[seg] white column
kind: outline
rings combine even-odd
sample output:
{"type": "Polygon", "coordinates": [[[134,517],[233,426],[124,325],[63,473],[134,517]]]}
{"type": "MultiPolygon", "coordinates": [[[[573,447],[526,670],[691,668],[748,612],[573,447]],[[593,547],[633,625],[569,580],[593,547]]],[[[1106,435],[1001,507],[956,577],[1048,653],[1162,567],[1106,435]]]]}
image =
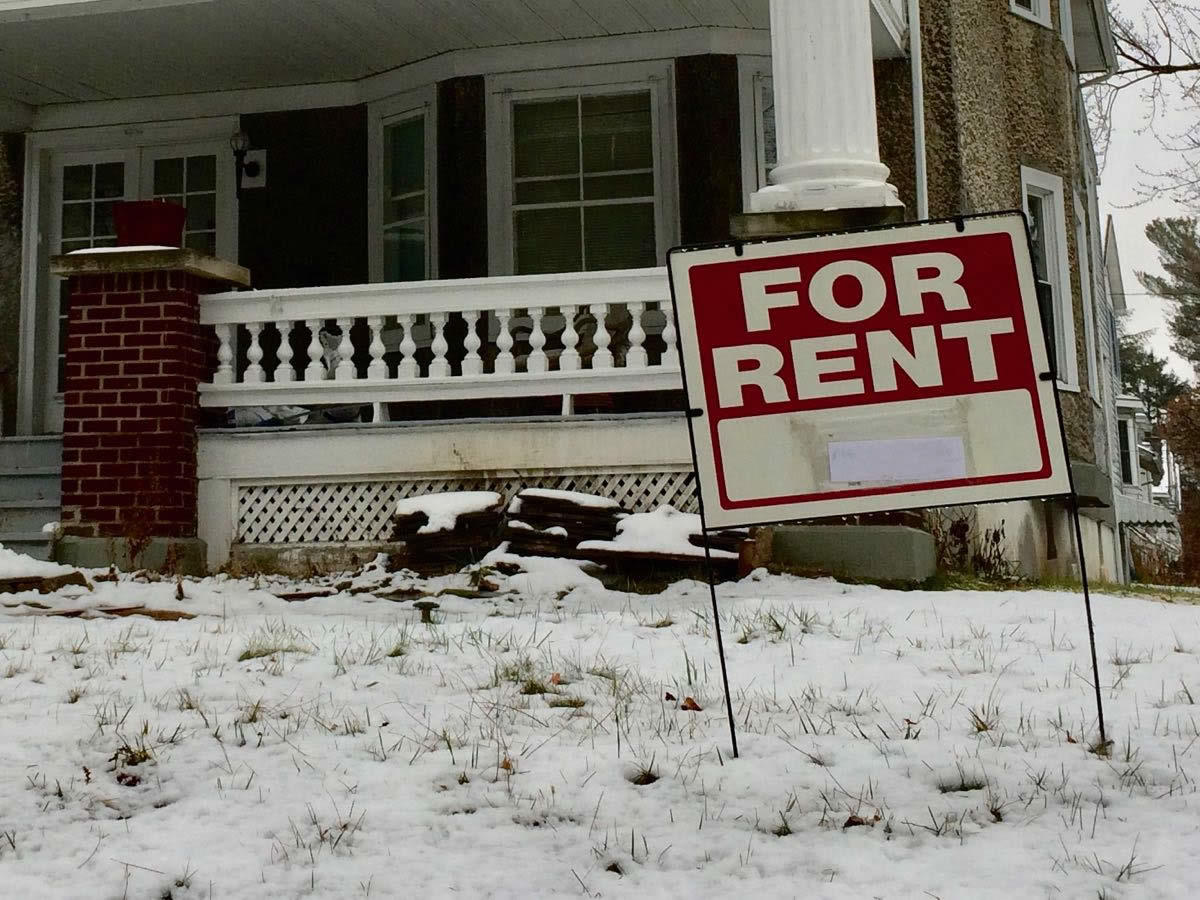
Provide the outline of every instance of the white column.
{"type": "Polygon", "coordinates": [[[770,0],[778,165],[770,174],[771,184],[751,196],[751,212],[770,212],[892,206],[901,205],[896,188],[888,183],[889,169],[880,162],[876,114],[870,0],[770,0]]]}

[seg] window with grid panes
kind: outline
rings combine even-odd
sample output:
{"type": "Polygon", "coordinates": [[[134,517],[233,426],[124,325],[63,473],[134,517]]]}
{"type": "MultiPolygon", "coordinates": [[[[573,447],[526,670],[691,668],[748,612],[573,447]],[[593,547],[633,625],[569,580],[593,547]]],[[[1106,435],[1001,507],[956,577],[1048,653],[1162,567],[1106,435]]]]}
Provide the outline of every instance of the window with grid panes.
{"type": "Polygon", "coordinates": [[[153,164],[153,198],[170,201],[185,207],[187,211],[184,236],[184,246],[210,256],[216,256],[217,224],[217,199],[216,156],[209,154],[195,156],[154,159],[153,164]]]}
{"type": "Polygon", "coordinates": [[[650,267],[657,264],[657,208],[651,92],[641,91],[606,95],[576,94],[513,104],[513,245],[515,273],[526,274],[650,267]]]}
{"type": "Polygon", "coordinates": [[[426,124],[424,113],[384,125],[383,218],[383,254],[384,280],[389,282],[422,280],[428,277],[428,205],[425,139],[426,124]]]}
{"type": "MultiPolygon", "coordinates": [[[[61,241],[59,252],[63,254],[96,247],[115,246],[116,240],[113,212],[114,203],[123,199],[125,192],[125,166],[122,161],[64,166],[62,172],[61,241]]],[[[69,304],[69,284],[64,278],[59,285],[56,393],[63,390],[65,379],[65,361],[69,304]]]]}

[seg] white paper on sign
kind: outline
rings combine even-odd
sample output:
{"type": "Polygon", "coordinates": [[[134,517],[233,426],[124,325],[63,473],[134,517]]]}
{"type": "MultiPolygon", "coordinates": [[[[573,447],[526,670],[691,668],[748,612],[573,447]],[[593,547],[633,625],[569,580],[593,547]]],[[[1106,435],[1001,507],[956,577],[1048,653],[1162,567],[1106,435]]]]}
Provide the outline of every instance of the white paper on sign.
{"type": "Polygon", "coordinates": [[[901,439],[831,442],[828,446],[831,481],[835,483],[920,483],[961,478],[967,475],[965,447],[961,437],[930,437],[901,439]]]}

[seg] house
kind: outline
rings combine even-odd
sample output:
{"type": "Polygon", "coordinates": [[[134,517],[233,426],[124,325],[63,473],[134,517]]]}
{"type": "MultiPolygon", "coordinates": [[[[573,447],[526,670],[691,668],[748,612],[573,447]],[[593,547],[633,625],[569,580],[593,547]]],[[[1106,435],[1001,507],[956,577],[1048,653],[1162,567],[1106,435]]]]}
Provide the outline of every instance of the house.
{"type": "MultiPolygon", "coordinates": [[[[664,261],[671,245],[727,239],[732,218],[746,211],[837,206],[882,210],[909,219],[1022,208],[1031,220],[1038,277],[1044,283],[1075,477],[1093,518],[1084,540],[1099,572],[1112,572],[1116,551],[1109,438],[1114,395],[1102,389],[1096,303],[1103,287],[1095,172],[1079,83],[1112,71],[1114,55],[1104,0],[455,0],[388,5],[355,0],[23,0],[0,7],[0,44],[6,75],[0,87],[0,241],[0,288],[0,378],[5,378],[7,468],[36,468],[11,489],[0,539],[32,546],[60,505],[67,531],[97,540],[145,530],[170,539],[203,538],[209,564],[222,564],[235,547],[379,542],[395,499],[426,489],[533,483],[603,492],[639,509],[662,502],[695,507],[664,261]],[[56,256],[114,244],[113,201],[165,197],[187,206],[186,247],[243,268],[195,265],[199,332],[185,318],[145,345],[110,332],[69,297],[56,256]],[[80,441],[81,423],[145,417],[147,400],[143,390],[178,390],[180,434],[167,462],[141,442],[80,441]],[[75,315],[107,344],[66,328],[75,315]],[[184,497],[168,522],[153,512],[184,497]],[[95,387],[117,377],[115,400],[95,387]],[[229,428],[269,417],[275,426],[229,428]]],[[[1063,504],[1036,501],[980,510],[981,528],[999,528],[1027,573],[1068,572],[1069,521],[1063,504]]],[[[90,283],[96,292],[131,289],[120,275],[90,283]]]]}
{"type": "Polygon", "coordinates": [[[1156,433],[1148,411],[1141,398],[1123,393],[1120,367],[1118,318],[1127,312],[1125,289],[1114,222],[1110,216],[1106,225],[1104,250],[1107,323],[1112,364],[1107,373],[1116,402],[1110,425],[1111,464],[1121,560],[1121,578],[1128,582],[1136,570],[1135,558],[1170,560],[1177,559],[1181,551],[1178,515],[1181,500],[1178,473],[1172,456],[1161,434],[1156,433]],[[1160,483],[1166,487],[1163,492],[1158,491],[1160,483]]]}

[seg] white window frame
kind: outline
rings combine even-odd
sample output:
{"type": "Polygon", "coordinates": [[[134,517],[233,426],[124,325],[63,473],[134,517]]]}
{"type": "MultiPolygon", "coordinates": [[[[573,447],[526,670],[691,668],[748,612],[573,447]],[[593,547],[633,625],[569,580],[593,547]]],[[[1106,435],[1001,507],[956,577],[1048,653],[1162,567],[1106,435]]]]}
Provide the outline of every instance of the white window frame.
{"type": "Polygon", "coordinates": [[[764,171],[766,167],[763,120],[762,93],[760,89],[765,82],[771,82],[773,74],[770,58],[745,56],[739,56],[739,101],[743,196],[744,208],[749,209],[752,194],[766,186],[764,171]]]}
{"type": "Polygon", "coordinates": [[[1012,13],[1047,28],[1052,28],[1050,5],[1050,0],[1032,0],[1032,10],[1026,9],[1018,4],[1017,0],[1010,0],[1010,9],[1012,13]]]}
{"type": "Polygon", "coordinates": [[[486,112],[487,172],[489,191],[489,275],[512,275],[515,267],[512,207],[514,199],[513,170],[512,112],[514,103],[581,94],[607,94],[650,90],[651,98],[652,139],[654,149],[656,262],[664,266],[667,250],[679,242],[678,177],[674,96],[674,65],[669,60],[490,75],[486,80],[487,107],[486,112]]]}
{"type": "Polygon", "coordinates": [[[1094,291],[1092,281],[1091,243],[1089,238],[1088,221],[1082,199],[1075,193],[1074,201],[1076,248],[1081,289],[1081,304],[1083,313],[1085,336],[1085,357],[1089,392],[1093,401],[1099,406],[1099,385],[1096,361],[1096,336],[1094,316],[1094,291]]]}
{"type": "Polygon", "coordinates": [[[384,202],[383,198],[384,172],[384,139],[386,126],[420,114],[425,116],[426,280],[438,279],[437,160],[437,127],[436,90],[434,84],[424,88],[373,102],[368,106],[368,216],[369,244],[368,248],[369,278],[372,283],[382,282],[384,277],[384,202]]]}
{"type": "Polygon", "coordinates": [[[1047,273],[1055,293],[1054,314],[1062,317],[1062,341],[1065,347],[1065,371],[1058,371],[1058,384],[1061,389],[1079,392],[1077,352],[1075,346],[1075,325],[1067,239],[1064,184],[1061,177],[1028,167],[1021,166],[1021,194],[1022,208],[1028,218],[1028,195],[1033,192],[1049,201],[1048,207],[1054,215],[1054,239],[1056,244],[1054,258],[1047,260],[1048,265],[1054,267],[1054,271],[1047,273]]]}

